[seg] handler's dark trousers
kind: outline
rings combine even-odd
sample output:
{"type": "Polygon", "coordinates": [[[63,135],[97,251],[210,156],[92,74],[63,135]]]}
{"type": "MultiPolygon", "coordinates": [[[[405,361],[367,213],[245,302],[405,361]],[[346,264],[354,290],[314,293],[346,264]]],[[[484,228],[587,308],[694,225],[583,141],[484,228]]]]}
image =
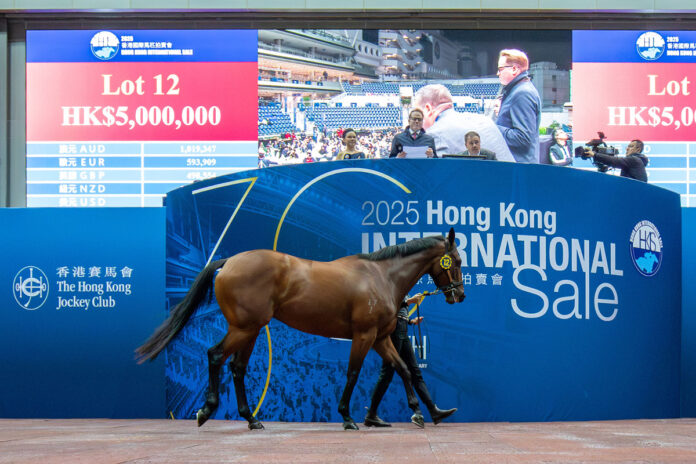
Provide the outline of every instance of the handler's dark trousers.
{"type": "MultiPolygon", "coordinates": [[[[406,365],[411,375],[412,384],[416,392],[431,413],[434,410],[435,406],[427,388],[415,357],[412,345],[408,336],[408,323],[405,319],[398,318],[396,328],[390,337],[400,357],[406,365]]],[[[383,361],[377,384],[373,392],[369,412],[368,414],[375,415],[378,407],[393,377],[395,370],[390,363],[383,361]]]]}

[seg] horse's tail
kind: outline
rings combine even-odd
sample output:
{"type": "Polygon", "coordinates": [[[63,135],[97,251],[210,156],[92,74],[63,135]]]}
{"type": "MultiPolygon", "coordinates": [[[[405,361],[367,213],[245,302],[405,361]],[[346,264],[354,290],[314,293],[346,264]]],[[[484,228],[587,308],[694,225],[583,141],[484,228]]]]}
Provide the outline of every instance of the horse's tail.
{"type": "Polygon", "coordinates": [[[135,350],[137,360],[139,364],[149,360],[154,360],[157,356],[177,335],[188,321],[191,315],[204,299],[208,291],[212,292],[212,285],[215,272],[224,265],[227,259],[222,259],[209,264],[198,274],[189,291],[181,302],[171,311],[169,316],[142,345],[135,350]]]}

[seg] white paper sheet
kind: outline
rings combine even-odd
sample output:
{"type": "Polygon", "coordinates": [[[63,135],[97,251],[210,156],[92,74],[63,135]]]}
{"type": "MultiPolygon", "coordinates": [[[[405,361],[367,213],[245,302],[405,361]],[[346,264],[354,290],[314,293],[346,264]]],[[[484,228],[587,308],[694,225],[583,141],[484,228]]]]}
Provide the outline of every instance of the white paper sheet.
{"type": "Polygon", "coordinates": [[[427,157],[425,153],[429,146],[403,146],[402,151],[406,154],[406,158],[425,158],[427,157]]]}

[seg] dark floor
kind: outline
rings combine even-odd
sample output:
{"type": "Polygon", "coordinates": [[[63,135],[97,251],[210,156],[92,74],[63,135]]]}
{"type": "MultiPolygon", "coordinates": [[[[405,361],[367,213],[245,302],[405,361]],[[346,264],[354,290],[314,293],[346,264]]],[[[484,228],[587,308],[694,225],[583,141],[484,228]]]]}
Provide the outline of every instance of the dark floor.
{"type": "Polygon", "coordinates": [[[464,462],[487,463],[696,463],[696,419],[536,423],[445,423],[420,429],[411,424],[400,423],[385,429],[369,429],[361,425],[361,431],[343,431],[339,423],[289,423],[267,422],[263,431],[248,431],[245,422],[210,421],[198,429],[193,421],[173,420],[5,420],[0,420],[0,463],[71,463],[214,463],[218,462],[269,463],[402,463],[464,462]]]}

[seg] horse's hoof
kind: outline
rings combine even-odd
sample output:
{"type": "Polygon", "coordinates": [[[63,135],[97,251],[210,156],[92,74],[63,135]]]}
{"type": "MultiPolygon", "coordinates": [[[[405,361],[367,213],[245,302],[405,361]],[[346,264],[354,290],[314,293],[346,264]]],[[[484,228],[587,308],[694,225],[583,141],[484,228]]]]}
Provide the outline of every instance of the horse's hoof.
{"type": "Polygon", "coordinates": [[[198,427],[202,426],[208,419],[208,417],[203,413],[202,408],[200,411],[199,409],[196,415],[197,423],[198,427]]]}
{"type": "Polygon", "coordinates": [[[411,416],[411,422],[420,428],[424,428],[425,424],[423,415],[417,413],[411,416]]]}
{"type": "Polygon", "coordinates": [[[348,421],[344,421],[343,423],[343,426],[344,430],[359,430],[359,428],[356,423],[352,420],[348,421]]]}
{"type": "Polygon", "coordinates": [[[260,421],[255,421],[253,422],[249,422],[248,426],[249,430],[261,430],[266,429],[260,421]]]}

